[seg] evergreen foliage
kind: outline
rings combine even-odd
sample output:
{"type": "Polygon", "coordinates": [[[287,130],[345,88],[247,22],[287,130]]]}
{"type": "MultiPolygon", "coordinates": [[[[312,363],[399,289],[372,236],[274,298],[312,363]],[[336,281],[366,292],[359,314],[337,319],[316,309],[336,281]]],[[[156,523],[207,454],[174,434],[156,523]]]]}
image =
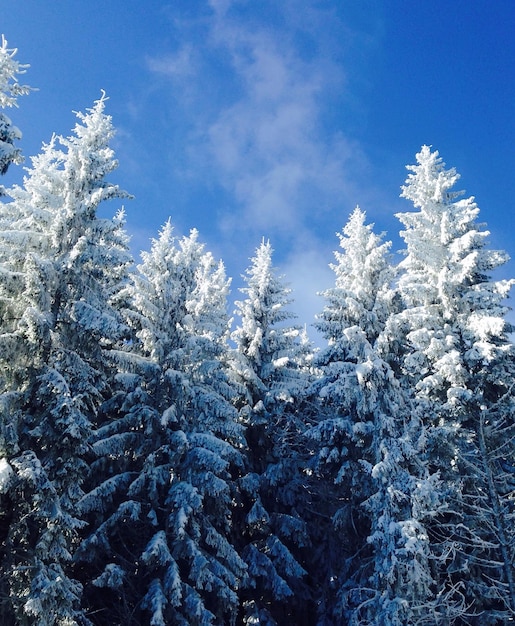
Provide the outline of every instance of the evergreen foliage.
{"type": "Polygon", "coordinates": [[[406,230],[400,233],[406,243],[406,256],[400,265],[399,293],[402,299],[402,311],[391,319],[392,334],[402,328],[402,339],[398,344],[402,377],[414,394],[428,430],[425,463],[439,472],[444,484],[445,499],[444,514],[437,517],[430,531],[435,551],[441,558],[438,569],[438,587],[462,588],[470,623],[487,624],[503,623],[514,616],[513,557],[513,482],[504,462],[515,454],[513,434],[513,346],[507,338],[511,328],[504,318],[507,311],[503,303],[514,280],[492,280],[490,273],[507,261],[507,254],[487,248],[488,232],[477,221],[479,210],[473,198],[462,198],[463,193],[453,189],[459,177],[454,169],[447,170],[438,153],[423,146],[402,190],[402,196],[412,201],[417,211],[398,215],[406,230]]]}
{"type": "Polygon", "coordinates": [[[287,324],[294,316],[288,309],[291,291],[277,275],[272,263],[272,246],[262,241],[245,276],[247,286],[241,289],[246,298],[236,303],[239,323],[233,334],[236,347],[233,357],[233,365],[237,379],[243,390],[241,416],[246,426],[247,449],[246,462],[247,473],[241,480],[242,502],[240,529],[243,556],[248,566],[246,589],[242,595],[243,622],[247,624],[263,624],[306,623],[312,610],[308,590],[303,579],[307,573],[302,562],[310,542],[306,519],[300,513],[305,505],[305,476],[306,448],[303,442],[304,425],[301,410],[309,379],[309,367],[312,351],[301,329],[287,324]]]}
{"type": "Polygon", "coordinates": [[[124,238],[119,236],[119,221],[96,218],[99,202],[125,195],[104,179],[117,166],[108,144],[113,134],[110,118],[103,113],[106,100],[102,97],[86,115],[80,114],[73,137],[52,139],[28,171],[23,186],[9,190],[12,201],[3,206],[1,241],[2,334],[0,338],[2,370],[2,450],[15,469],[15,484],[8,494],[11,510],[3,566],[17,623],[74,624],[82,614],[78,606],[81,587],[70,575],[70,563],[82,524],[77,506],[82,495],[81,484],[87,469],[87,457],[92,429],[101,400],[109,395],[112,371],[104,354],[127,332],[110,303],[130,260],[124,238]]]}
{"type": "MultiPolygon", "coordinates": [[[[343,230],[333,265],[335,285],[324,292],[325,306],[315,322],[327,345],[315,351],[303,330],[292,324],[291,292],[272,265],[273,247],[263,240],[247,270],[233,330],[226,310],[230,284],[224,268],[202,244],[197,231],[178,237],[168,221],[138,267],[133,267],[121,210],[111,220],[98,217],[100,204],[128,196],[108,179],[117,166],[110,144],[114,131],[104,95],[79,118],[71,137],[53,137],[31,161],[22,184],[3,191],[0,216],[0,622],[8,626],[217,625],[455,625],[500,626],[515,620],[515,366],[505,299],[515,281],[493,278],[508,256],[491,248],[475,201],[454,190],[459,175],[426,145],[421,149],[401,191],[414,210],[398,214],[406,247],[404,259],[395,267],[388,242],[374,232],[362,210],[356,207],[343,230]]],[[[13,106],[29,89],[16,81],[24,70],[3,38],[0,50],[0,107],[13,106]]],[[[18,130],[0,113],[0,171],[19,161],[18,130]]]]}
{"type": "MultiPolygon", "coordinates": [[[[140,265],[129,290],[130,309],[125,312],[135,334],[122,362],[130,366],[120,378],[120,391],[104,408],[106,423],[95,435],[96,471],[105,472],[105,481],[84,499],[83,506],[93,514],[94,530],[81,548],[80,559],[95,570],[94,588],[88,596],[95,612],[102,612],[106,601],[117,606],[118,619],[125,624],[137,623],[166,624],[210,624],[230,623],[239,603],[237,592],[246,573],[246,565],[231,543],[233,502],[238,498],[235,480],[243,464],[241,449],[245,443],[232,400],[235,394],[223,356],[229,328],[226,310],[227,281],[223,265],[217,264],[198,239],[197,231],[177,240],[169,221],[140,265]],[[106,454],[116,461],[106,466],[106,454]],[[131,589],[131,594],[123,594],[124,587],[131,589]]],[[[101,615],[97,623],[110,623],[111,614],[101,615]]]]}
{"type": "MultiPolygon", "coordinates": [[[[394,272],[389,259],[389,244],[373,233],[371,225],[365,225],[365,213],[356,207],[340,237],[341,252],[335,254],[337,262],[332,267],[336,275],[336,286],[325,293],[327,304],[319,318],[318,325],[328,342],[328,347],[319,354],[317,361],[321,374],[313,385],[319,403],[322,419],[307,434],[318,443],[315,468],[324,482],[333,480],[340,504],[333,509],[333,525],[340,539],[337,562],[325,573],[332,579],[321,585],[322,589],[335,589],[334,598],[324,598],[324,613],[334,620],[351,624],[397,624],[416,623],[430,610],[436,616],[439,612],[431,598],[433,583],[430,568],[429,547],[424,522],[438,506],[437,482],[419,461],[424,429],[389,365],[381,356],[381,339],[396,299],[392,286],[394,272]]],[[[335,543],[334,537],[326,549],[328,559],[335,543]]]]}
{"type": "MultiPolygon", "coordinates": [[[[17,106],[17,96],[29,94],[30,88],[26,85],[22,85],[18,82],[17,75],[25,73],[27,65],[23,65],[14,59],[17,49],[9,49],[5,38],[2,34],[2,39],[0,47],[0,109],[17,106]]],[[[14,146],[14,142],[22,138],[21,132],[4,113],[0,112],[0,174],[5,174],[11,163],[19,164],[22,160],[21,151],[14,146]]],[[[4,193],[3,187],[0,187],[0,196],[4,193]]]]}

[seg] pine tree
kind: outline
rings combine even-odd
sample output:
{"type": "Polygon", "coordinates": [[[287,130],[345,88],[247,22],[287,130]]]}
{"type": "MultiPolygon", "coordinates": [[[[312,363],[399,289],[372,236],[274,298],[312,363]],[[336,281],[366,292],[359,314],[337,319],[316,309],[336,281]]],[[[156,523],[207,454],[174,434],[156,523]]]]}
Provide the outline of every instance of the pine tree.
{"type": "Polygon", "coordinates": [[[513,618],[515,609],[514,577],[513,488],[514,431],[513,412],[513,347],[506,334],[512,329],[505,319],[506,311],[503,301],[514,281],[492,279],[490,273],[507,261],[507,254],[487,249],[488,232],[476,221],[479,210],[473,198],[462,198],[463,193],[453,189],[459,177],[454,169],[447,170],[438,153],[425,145],[417,156],[417,164],[408,167],[410,173],[401,195],[414,203],[416,211],[397,215],[406,228],[401,234],[406,243],[406,257],[401,264],[402,274],[399,280],[399,289],[405,311],[392,319],[390,333],[404,338],[398,346],[399,364],[407,385],[415,390],[419,410],[423,412],[428,432],[426,462],[442,476],[446,495],[446,513],[438,517],[429,530],[434,552],[441,554],[438,572],[440,588],[462,585],[470,615],[463,618],[466,623],[499,624],[513,618]]]}
{"type": "Polygon", "coordinates": [[[322,481],[322,492],[329,490],[323,484],[335,483],[339,500],[328,513],[332,516],[340,547],[336,560],[330,560],[337,540],[328,545],[324,560],[329,566],[323,586],[327,587],[322,623],[331,623],[331,619],[351,624],[406,624],[422,623],[429,610],[435,619],[439,612],[432,579],[429,548],[424,523],[432,508],[438,505],[438,482],[418,460],[424,431],[391,368],[381,355],[382,336],[387,321],[395,309],[394,274],[389,257],[389,244],[373,233],[371,225],[365,225],[365,213],[358,208],[351,215],[339,240],[344,252],[336,252],[337,263],[331,266],[336,275],[335,287],[324,292],[327,302],[317,324],[328,341],[328,347],[316,358],[322,374],[312,387],[318,396],[322,418],[309,434],[318,444],[316,469],[322,481]]]}
{"type": "MultiPolygon", "coordinates": [[[[0,109],[17,106],[17,97],[29,93],[31,88],[26,85],[20,85],[16,76],[25,73],[27,65],[23,65],[14,59],[17,49],[10,49],[3,34],[0,49],[0,109]]],[[[0,174],[5,174],[11,163],[20,163],[22,159],[20,149],[14,146],[14,142],[22,138],[21,132],[4,113],[0,113],[0,174]]],[[[0,196],[5,192],[0,186],[0,196]]]]}
{"type": "Polygon", "coordinates": [[[93,532],[81,548],[81,559],[97,572],[89,599],[98,612],[97,624],[112,623],[113,617],[125,623],[176,624],[230,624],[237,609],[237,592],[247,568],[231,544],[233,503],[238,499],[233,478],[241,471],[243,438],[232,401],[235,393],[225,361],[229,328],[226,307],[228,284],[223,265],[217,264],[199,241],[197,231],[177,241],[168,222],[143,258],[130,291],[131,299],[127,317],[135,332],[129,357],[133,356],[132,372],[121,373],[122,390],[118,401],[104,407],[111,417],[97,434],[95,446],[99,454],[98,469],[109,471],[93,496],[85,499],[84,506],[92,506],[93,532]],[[104,467],[107,454],[114,462],[114,468],[104,467]],[[107,603],[114,608],[104,616],[101,610],[107,603]]]}
{"type": "Polygon", "coordinates": [[[10,598],[18,623],[71,624],[86,621],[79,605],[82,587],[71,575],[71,562],[82,522],[77,516],[77,505],[82,496],[81,485],[85,476],[92,428],[100,404],[110,393],[111,368],[105,356],[127,330],[110,304],[121,284],[130,259],[119,219],[100,219],[95,215],[100,202],[125,195],[104,179],[117,166],[108,142],[114,136],[110,117],[104,114],[104,96],[85,115],[80,113],[73,137],[53,139],[34,160],[22,187],[13,187],[3,220],[1,255],[2,330],[0,355],[4,373],[1,396],[3,447],[15,471],[14,484],[8,493],[12,510],[2,568],[4,577],[9,580],[10,598]]]}
{"type": "Polygon", "coordinates": [[[236,302],[236,313],[241,321],[232,336],[236,344],[233,365],[239,382],[244,390],[243,403],[240,412],[246,426],[247,452],[246,467],[248,472],[241,481],[244,504],[242,524],[245,528],[243,554],[248,566],[247,588],[242,594],[243,622],[250,624],[307,623],[310,617],[309,593],[302,579],[307,573],[301,563],[303,549],[309,545],[308,529],[300,514],[303,504],[305,481],[302,470],[306,457],[302,440],[305,429],[300,409],[309,381],[307,370],[312,351],[301,328],[286,325],[294,316],[288,309],[291,290],[285,286],[272,265],[272,246],[264,241],[257,250],[245,277],[247,286],[241,289],[247,299],[236,302]]]}

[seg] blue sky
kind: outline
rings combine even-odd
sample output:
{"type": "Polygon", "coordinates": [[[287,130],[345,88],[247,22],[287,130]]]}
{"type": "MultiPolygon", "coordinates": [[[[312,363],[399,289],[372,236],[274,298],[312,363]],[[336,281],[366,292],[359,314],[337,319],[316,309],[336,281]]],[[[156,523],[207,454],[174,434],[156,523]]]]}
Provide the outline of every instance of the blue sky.
{"type": "MultiPolygon", "coordinates": [[[[172,2],[123,0],[51,0],[3,0],[1,29],[20,61],[31,65],[25,81],[39,90],[21,99],[19,109],[8,113],[24,134],[21,146],[26,157],[37,153],[54,132],[68,135],[76,121],[72,111],[88,108],[104,89],[110,98],[107,108],[118,131],[114,146],[121,166],[111,178],[136,197],[126,204],[127,224],[136,258],[170,215],[179,235],[196,226],[209,249],[224,260],[236,293],[241,276],[262,237],[269,238],[276,252],[275,262],[295,290],[296,308],[302,322],[309,323],[324,304],[314,293],[332,285],[333,276],[328,267],[341,230],[354,206],[359,203],[379,231],[386,230],[395,250],[402,248],[395,212],[409,210],[409,203],[399,198],[400,187],[422,143],[431,145],[462,174],[461,187],[476,198],[491,233],[491,246],[504,249],[515,258],[515,3],[511,0],[433,0],[426,2],[397,0],[176,0],[172,2]]],[[[20,180],[21,168],[12,167],[4,184],[20,180]]],[[[515,261],[504,269],[505,276],[515,276],[515,261]]]]}

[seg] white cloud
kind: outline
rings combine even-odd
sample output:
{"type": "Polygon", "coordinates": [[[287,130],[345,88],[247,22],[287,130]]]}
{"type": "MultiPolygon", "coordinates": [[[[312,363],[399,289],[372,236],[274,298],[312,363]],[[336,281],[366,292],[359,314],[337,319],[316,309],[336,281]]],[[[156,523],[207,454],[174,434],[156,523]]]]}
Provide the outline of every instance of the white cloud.
{"type": "Polygon", "coordinates": [[[215,14],[219,17],[224,16],[229,9],[234,3],[233,0],[208,0],[208,4],[215,14]]]}
{"type": "MultiPolygon", "coordinates": [[[[316,213],[345,204],[356,190],[350,178],[356,162],[361,163],[363,158],[356,146],[342,135],[324,136],[322,103],[335,82],[343,84],[343,72],[324,56],[303,59],[292,43],[291,33],[252,28],[246,24],[217,20],[213,28],[213,41],[230,53],[234,70],[243,88],[237,100],[221,110],[209,127],[207,144],[220,182],[234,197],[243,212],[248,224],[262,230],[298,233],[309,228],[316,213]]],[[[233,223],[235,230],[241,217],[241,211],[233,223]]],[[[228,227],[230,220],[224,219],[224,227],[228,227]]]]}
{"type": "Polygon", "coordinates": [[[331,108],[342,102],[333,95],[344,90],[345,78],[342,66],[332,60],[342,52],[334,49],[334,16],[295,0],[279,6],[269,5],[275,13],[272,22],[267,23],[265,3],[258,9],[250,3],[226,0],[210,0],[211,16],[189,20],[176,19],[175,52],[148,59],[148,68],[156,75],[170,80],[175,92],[174,98],[181,113],[189,116],[188,175],[208,178],[211,184],[220,185],[232,199],[232,205],[219,212],[219,225],[226,232],[237,229],[243,215],[249,229],[267,233],[310,230],[314,220],[323,219],[326,212],[342,207],[348,208],[359,200],[356,181],[357,175],[365,160],[357,144],[340,132],[328,129],[325,116],[337,117],[331,108]],[[310,17],[304,24],[298,16],[304,13],[310,17]],[[318,27],[315,39],[313,23],[318,27]]]}
{"type": "Polygon", "coordinates": [[[333,278],[328,266],[337,242],[333,237],[355,205],[363,199],[363,178],[368,166],[363,151],[341,128],[342,111],[333,109],[342,105],[346,82],[338,34],[350,34],[344,27],[336,34],[334,15],[317,8],[319,4],[289,0],[282,4],[269,4],[275,17],[268,23],[264,6],[238,0],[207,0],[212,13],[187,23],[184,19],[176,33],[176,53],[149,60],[148,66],[154,75],[172,81],[177,106],[173,114],[181,113],[189,126],[180,168],[186,184],[203,186],[210,193],[216,186],[223,191],[221,204],[198,226],[207,239],[214,238],[229,268],[237,265],[236,275],[247,266],[248,254],[264,235],[280,253],[280,265],[293,288],[300,321],[310,324],[323,304],[316,292],[330,285],[333,278]]]}
{"type": "Polygon", "coordinates": [[[196,67],[193,48],[191,44],[186,44],[175,53],[170,53],[162,57],[149,57],[147,60],[147,66],[152,72],[166,76],[173,79],[182,79],[190,77],[194,75],[196,71],[196,67]]]}

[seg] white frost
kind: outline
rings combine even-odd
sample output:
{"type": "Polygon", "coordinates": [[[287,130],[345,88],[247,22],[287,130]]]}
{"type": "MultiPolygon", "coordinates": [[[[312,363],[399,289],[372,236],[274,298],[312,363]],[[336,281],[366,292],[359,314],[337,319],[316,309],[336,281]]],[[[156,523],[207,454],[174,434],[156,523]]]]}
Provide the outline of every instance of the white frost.
{"type": "Polygon", "coordinates": [[[4,458],[0,460],[0,493],[6,493],[8,489],[12,479],[13,471],[10,465],[7,460],[4,458]]]}

